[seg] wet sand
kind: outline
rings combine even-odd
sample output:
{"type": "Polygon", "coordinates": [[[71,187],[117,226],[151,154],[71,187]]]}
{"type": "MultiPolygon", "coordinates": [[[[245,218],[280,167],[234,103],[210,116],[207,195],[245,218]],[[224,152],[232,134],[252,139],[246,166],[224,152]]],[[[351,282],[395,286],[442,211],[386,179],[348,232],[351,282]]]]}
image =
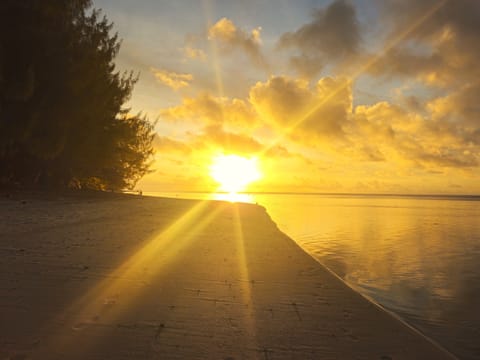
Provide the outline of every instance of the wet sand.
{"type": "Polygon", "coordinates": [[[51,195],[45,196],[16,194],[7,198],[4,194],[0,199],[0,359],[347,359],[449,359],[454,358],[440,348],[352,290],[307,254],[292,240],[279,231],[262,207],[253,205],[156,198],[122,195],[51,195]]]}

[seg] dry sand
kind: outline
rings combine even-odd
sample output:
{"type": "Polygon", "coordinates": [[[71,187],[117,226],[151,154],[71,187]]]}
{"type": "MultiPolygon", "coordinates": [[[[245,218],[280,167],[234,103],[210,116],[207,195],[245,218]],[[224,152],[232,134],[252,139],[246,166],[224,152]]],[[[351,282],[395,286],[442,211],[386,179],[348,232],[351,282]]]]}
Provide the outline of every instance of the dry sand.
{"type": "Polygon", "coordinates": [[[344,359],[447,359],[451,356],[349,288],[278,230],[263,208],[253,205],[109,195],[41,197],[40,196],[0,198],[0,359],[344,359]]]}

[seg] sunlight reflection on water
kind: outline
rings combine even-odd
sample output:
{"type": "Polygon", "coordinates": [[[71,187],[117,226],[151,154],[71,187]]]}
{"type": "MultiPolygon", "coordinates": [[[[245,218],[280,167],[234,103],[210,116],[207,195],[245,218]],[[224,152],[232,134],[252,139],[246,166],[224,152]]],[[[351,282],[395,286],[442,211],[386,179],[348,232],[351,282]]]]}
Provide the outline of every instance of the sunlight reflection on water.
{"type": "Polygon", "coordinates": [[[269,213],[281,229],[293,238],[315,257],[355,288],[394,312],[462,358],[480,358],[480,348],[477,344],[480,333],[480,313],[477,309],[477,300],[480,296],[480,202],[476,198],[422,197],[297,195],[257,195],[256,201],[267,208],[269,213]]]}
{"type": "Polygon", "coordinates": [[[234,202],[251,203],[255,203],[254,198],[252,195],[243,193],[215,193],[211,194],[211,199],[216,200],[234,202]]]}
{"type": "Polygon", "coordinates": [[[233,202],[250,203],[256,203],[255,195],[244,193],[239,193],[233,192],[229,193],[225,192],[214,193],[192,192],[145,192],[144,194],[148,196],[164,197],[175,198],[187,199],[206,200],[212,200],[233,202]]]}

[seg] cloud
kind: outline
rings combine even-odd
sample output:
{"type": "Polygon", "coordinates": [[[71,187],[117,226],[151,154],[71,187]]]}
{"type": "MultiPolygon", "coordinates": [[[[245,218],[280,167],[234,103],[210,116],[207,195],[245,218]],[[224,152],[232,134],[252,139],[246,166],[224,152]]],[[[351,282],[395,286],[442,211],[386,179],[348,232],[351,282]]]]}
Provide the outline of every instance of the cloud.
{"type": "Polygon", "coordinates": [[[230,53],[237,49],[244,51],[253,64],[263,69],[267,69],[268,65],[260,49],[262,41],[261,40],[261,27],[258,27],[248,32],[238,28],[235,25],[230,19],[222,18],[209,28],[208,33],[209,39],[217,41],[222,47],[221,49],[226,53],[230,53]]]}
{"type": "Polygon", "coordinates": [[[262,156],[266,156],[277,159],[280,158],[285,159],[293,156],[302,157],[298,154],[293,154],[288,151],[286,147],[279,145],[267,148],[264,144],[250,134],[226,131],[225,129],[220,126],[210,126],[205,128],[203,133],[196,138],[197,148],[199,143],[203,144],[203,148],[211,148],[220,149],[222,152],[227,153],[243,154],[248,156],[254,154],[262,154],[262,156]]]}
{"type": "Polygon", "coordinates": [[[155,134],[152,145],[155,151],[162,153],[177,153],[181,154],[186,155],[190,154],[192,150],[189,146],[182,142],[177,140],[155,134]]]}
{"type": "Polygon", "coordinates": [[[465,131],[476,132],[480,131],[480,104],[478,100],[480,99],[480,83],[478,82],[474,84],[467,84],[461,87],[456,91],[451,91],[448,95],[431,100],[427,105],[434,119],[438,121],[442,121],[461,126],[465,131]]]}
{"type": "Polygon", "coordinates": [[[288,32],[282,35],[278,44],[279,48],[284,49],[295,49],[300,52],[291,58],[291,64],[302,76],[311,77],[320,72],[326,63],[350,61],[358,53],[361,39],[359,26],[354,7],[349,2],[342,0],[336,0],[328,6],[317,10],[313,14],[313,20],[293,32],[288,32]]]}
{"type": "Polygon", "coordinates": [[[216,125],[212,126],[205,127],[203,134],[197,137],[196,141],[202,143],[204,147],[219,149],[226,153],[249,154],[260,152],[263,147],[259,141],[246,134],[229,132],[224,130],[222,126],[216,125]]]}
{"type": "Polygon", "coordinates": [[[244,132],[235,132],[226,130],[220,125],[210,125],[195,133],[189,133],[186,139],[179,140],[168,137],[161,136],[156,134],[153,142],[154,150],[165,158],[173,159],[177,156],[181,156],[184,161],[185,156],[191,156],[194,152],[199,153],[218,153],[219,151],[226,154],[231,153],[249,155],[256,154],[273,158],[280,158],[284,159],[295,156],[301,158],[300,154],[293,154],[288,151],[286,147],[279,145],[268,148],[252,135],[244,132]]]}
{"type": "Polygon", "coordinates": [[[365,160],[379,160],[391,163],[392,165],[401,167],[430,169],[435,168],[471,168],[479,165],[479,146],[473,144],[465,134],[465,128],[459,124],[454,124],[445,118],[439,118],[432,112],[435,105],[429,104],[430,111],[426,116],[422,116],[415,112],[411,112],[398,106],[385,102],[369,106],[358,106],[355,110],[350,135],[353,144],[357,147],[353,150],[359,155],[363,155],[365,160]]]}
{"type": "Polygon", "coordinates": [[[416,78],[430,85],[439,85],[444,84],[450,80],[450,71],[444,72],[439,70],[446,67],[444,60],[439,54],[435,53],[424,55],[418,55],[407,49],[397,48],[393,48],[377,59],[367,70],[373,75],[376,76],[388,75],[387,76],[397,75],[416,78]]]}
{"type": "Polygon", "coordinates": [[[183,98],[181,105],[161,110],[160,114],[162,118],[172,121],[188,121],[199,122],[206,125],[229,125],[239,127],[244,127],[251,128],[257,126],[257,117],[251,106],[246,101],[239,99],[231,99],[224,97],[217,97],[213,96],[208,93],[203,93],[193,98],[183,98]]]}
{"type": "Polygon", "coordinates": [[[313,95],[309,88],[309,83],[306,81],[280,76],[271,77],[267,82],[258,82],[250,89],[249,98],[250,102],[254,105],[256,111],[266,120],[283,125],[287,125],[305,114],[313,99],[313,95]]]}
{"type": "Polygon", "coordinates": [[[171,158],[182,162],[207,161],[214,152],[235,153],[247,155],[258,154],[267,166],[267,183],[274,183],[285,189],[296,184],[305,188],[326,189],[327,184],[336,184],[347,189],[359,190],[357,183],[374,183],[377,179],[386,192],[393,183],[396,188],[432,191],[433,187],[418,185],[418,178],[433,180],[437,189],[442,189],[441,177],[449,176],[456,181],[460,176],[467,177],[478,172],[480,164],[480,110],[477,103],[480,92],[480,85],[466,84],[455,91],[423,101],[414,99],[396,104],[384,101],[368,105],[353,106],[352,84],[350,80],[342,77],[325,77],[315,82],[284,76],[273,76],[266,81],[258,82],[251,87],[247,99],[216,97],[204,92],[193,98],[184,98],[180,105],[162,110],[162,117],[166,120],[190,124],[186,140],[159,137],[156,141],[160,153],[172,153],[171,158]],[[288,176],[296,171],[303,175],[294,178],[288,176]],[[324,183],[319,182],[318,177],[322,177],[324,183]]]}
{"type": "MultiPolygon", "coordinates": [[[[257,140],[250,135],[243,133],[238,133],[227,131],[220,125],[212,125],[204,127],[201,131],[194,134],[190,133],[187,139],[179,140],[168,137],[161,136],[156,133],[153,143],[154,148],[158,153],[166,155],[172,155],[188,156],[192,154],[193,150],[197,151],[209,151],[214,152],[221,151],[225,153],[248,154],[258,153],[263,149],[263,145],[257,140]]],[[[280,147],[271,152],[271,153],[286,155],[289,151],[280,147]]]]}
{"type": "Polygon", "coordinates": [[[476,104],[480,93],[480,86],[466,86],[454,93],[423,103],[416,102],[414,107],[397,105],[387,102],[380,102],[369,106],[361,105],[353,108],[351,85],[349,79],[325,77],[313,85],[303,80],[277,76],[271,78],[266,82],[259,82],[251,88],[249,98],[260,119],[264,120],[297,144],[319,151],[347,162],[353,161],[383,163],[386,169],[423,169],[430,171],[435,169],[454,168],[466,169],[480,166],[480,121],[480,107],[476,104]]]}
{"type": "Polygon", "coordinates": [[[343,126],[347,123],[352,104],[351,87],[346,79],[324,78],[319,80],[313,89],[307,81],[280,76],[276,76],[263,83],[259,82],[250,89],[249,99],[261,118],[277,127],[281,132],[290,129],[291,138],[300,137],[303,141],[306,137],[315,139],[328,137],[339,139],[344,137],[343,126]]]}
{"type": "Polygon", "coordinates": [[[184,97],[181,104],[160,110],[160,116],[165,120],[175,122],[186,122],[198,124],[206,127],[213,126],[220,126],[228,130],[239,131],[261,127],[266,130],[271,129],[275,132],[285,134],[285,130],[290,128],[291,132],[290,137],[308,138],[312,140],[329,137],[337,140],[345,137],[344,128],[352,111],[352,95],[350,82],[344,78],[335,78],[325,77],[312,85],[308,81],[282,76],[275,76],[264,82],[258,82],[250,88],[248,99],[217,97],[205,92],[193,97],[184,97]]]}
{"type": "Polygon", "coordinates": [[[446,87],[456,84],[461,84],[472,79],[480,77],[480,69],[477,64],[480,56],[480,44],[477,37],[480,32],[480,2],[468,0],[443,1],[431,0],[420,1],[412,0],[398,1],[388,0],[380,2],[382,9],[381,16],[391,29],[387,41],[394,45],[370,70],[373,75],[393,75],[412,76],[428,85],[446,87]]]}
{"type": "Polygon", "coordinates": [[[151,71],[157,80],[159,82],[175,90],[189,86],[191,82],[194,78],[192,74],[181,73],[171,72],[165,70],[161,70],[154,68],[150,68],[151,71]]]}
{"type": "Polygon", "coordinates": [[[248,100],[215,97],[205,92],[194,98],[184,98],[180,105],[162,110],[161,115],[165,120],[196,123],[200,132],[191,134],[192,148],[216,147],[228,151],[244,153],[267,152],[270,156],[286,157],[295,149],[301,148],[318,151],[346,162],[351,161],[382,163],[388,169],[423,169],[430,171],[447,168],[473,168],[479,165],[480,143],[479,139],[480,129],[480,110],[477,104],[480,86],[466,85],[456,92],[424,102],[415,101],[415,105],[397,105],[384,101],[369,106],[360,105],[353,108],[352,85],[349,79],[325,77],[314,83],[284,76],[275,76],[264,82],[258,82],[250,88],[248,100]],[[253,136],[250,129],[272,129],[273,134],[267,137],[261,132],[253,136]],[[269,151],[267,144],[275,144],[269,151]]]}
{"type": "Polygon", "coordinates": [[[196,48],[189,46],[185,46],[183,49],[184,54],[186,58],[195,60],[206,61],[207,57],[206,53],[201,49],[196,48]]]}
{"type": "MultiPolygon", "coordinates": [[[[368,70],[371,75],[412,79],[429,90],[422,95],[428,99],[422,102],[414,100],[407,103],[405,109],[386,103],[372,107],[357,107],[356,114],[358,123],[368,127],[377,131],[374,143],[378,151],[384,155],[386,161],[391,161],[390,156],[398,157],[395,161],[400,164],[406,161],[411,168],[425,168],[431,173],[445,171],[442,169],[474,169],[480,165],[480,143],[478,139],[480,134],[480,108],[477,103],[480,93],[480,69],[477,64],[480,56],[480,45],[478,41],[480,30],[480,2],[467,0],[443,1],[426,0],[421,2],[412,0],[398,1],[388,0],[379,2],[382,6],[381,17],[390,29],[385,41],[386,51],[368,70]],[[394,114],[389,113],[393,108],[397,109],[394,114]],[[386,135],[388,129],[389,137],[379,135],[386,135]],[[359,116],[364,118],[360,121],[359,116]]],[[[358,141],[365,141],[365,137],[360,137],[358,141]]]]}

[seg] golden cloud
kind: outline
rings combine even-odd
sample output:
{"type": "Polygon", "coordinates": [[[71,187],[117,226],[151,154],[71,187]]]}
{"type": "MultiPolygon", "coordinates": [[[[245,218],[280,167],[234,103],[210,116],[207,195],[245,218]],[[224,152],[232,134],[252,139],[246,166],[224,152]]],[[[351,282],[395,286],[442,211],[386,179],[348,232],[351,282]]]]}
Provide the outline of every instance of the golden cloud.
{"type": "Polygon", "coordinates": [[[181,73],[171,72],[164,70],[160,70],[155,68],[151,68],[151,71],[157,80],[159,82],[175,90],[189,86],[191,82],[194,78],[192,74],[181,73]]]}
{"type": "Polygon", "coordinates": [[[369,106],[359,106],[355,109],[354,122],[354,129],[350,134],[352,144],[356,144],[356,150],[369,158],[369,151],[379,155],[380,159],[397,165],[418,168],[465,168],[478,166],[479,162],[478,152],[479,148],[471,143],[464,135],[461,129],[442,119],[436,119],[431,114],[427,117],[414,112],[410,112],[397,106],[385,102],[369,106]]]}
{"type": "Polygon", "coordinates": [[[192,150],[190,146],[183,142],[168,137],[162,136],[155,134],[152,145],[155,151],[162,153],[177,153],[185,155],[189,154],[192,150]]]}
{"type": "Polygon", "coordinates": [[[234,127],[245,127],[250,128],[254,127],[258,124],[256,115],[251,106],[246,101],[239,99],[230,99],[226,97],[217,97],[213,96],[208,93],[203,93],[194,98],[184,98],[181,105],[161,110],[160,114],[162,118],[172,121],[183,121],[200,122],[206,125],[213,125],[217,124],[228,125],[234,127]]]}
{"type": "Polygon", "coordinates": [[[183,48],[183,51],[185,55],[188,59],[192,59],[204,61],[207,59],[207,55],[206,54],[202,49],[194,48],[190,46],[187,46],[183,48]]]}
{"type": "Polygon", "coordinates": [[[222,47],[221,49],[226,53],[230,53],[236,49],[241,49],[249,57],[253,64],[260,67],[260,68],[267,69],[268,65],[260,49],[262,41],[261,38],[261,27],[257,27],[249,32],[243,30],[236,27],[234,23],[230,19],[222,18],[209,28],[208,33],[209,39],[217,41],[222,47]]]}
{"type": "MultiPolygon", "coordinates": [[[[430,190],[417,185],[418,178],[431,179],[438,190],[442,188],[440,176],[464,177],[478,172],[480,161],[480,125],[476,119],[479,109],[476,101],[480,92],[480,85],[466,85],[451,93],[424,102],[418,101],[395,104],[387,101],[353,107],[352,83],[349,79],[326,77],[314,82],[283,76],[274,76],[263,82],[258,82],[250,88],[248,99],[217,97],[207,93],[184,99],[180,105],[162,110],[161,115],[166,120],[197,124],[197,128],[189,133],[187,140],[158,137],[156,148],[183,163],[205,162],[215,152],[237,153],[247,155],[258,154],[263,158],[269,174],[261,185],[276,184],[279,190],[300,184],[305,189],[329,191],[330,186],[343,186],[346,191],[350,189],[367,189],[366,184],[375,184],[385,190],[400,189],[430,190]],[[300,175],[291,177],[296,171],[300,175]]],[[[198,164],[194,174],[201,175],[198,164]]]]}
{"type": "Polygon", "coordinates": [[[427,105],[427,107],[431,112],[434,119],[447,121],[451,123],[463,126],[464,130],[476,131],[480,131],[480,125],[479,121],[480,113],[480,106],[478,100],[480,97],[480,82],[475,84],[467,84],[461,87],[456,91],[450,92],[448,95],[431,100],[427,105]]]}
{"type": "Polygon", "coordinates": [[[204,148],[211,149],[214,151],[219,150],[225,153],[248,154],[254,154],[259,152],[263,147],[260,142],[249,135],[242,133],[236,133],[225,131],[220,125],[215,125],[213,126],[209,126],[205,128],[203,133],[196,137],[195,142],[198,148],[199,145],[204,148]]]}
{"type": "Polygon", "coordinates": [[[347,79],[321,78],[312,89],[307,81],[289,78],[283,76],[272,77],[264,83],[259,82],[252,87],[249,94],[249,99],[261,118],[277,127],[281,131],[287,131],[291,136],[305,138],[305,137],[318,138],[332,137],[339,138],[343,137],[344,133],[343,127],[347,122],[352,106],[351,86],[347,79]]]}
{"type": "Polygon", "coordinates": [[[415,110],[386,102],[381,102],[368,106],[352,106],[352,85],[348,79],[324,77],[313,85],[306,81],[277,75],[264,82],[258,82],[250,89],[248,101],[238,99],[220,98],[204,93],[195,98],[184,98],[181,105],[163,110],[161,114],[165,119],[200,123],[204,129],[201,134],[194,134],[197,145],[210,142],[214,147],[240,152],[265,152],[272,154],[289,153],[293,145],[324,152],[330,156],[341,157],[346,161],[351,160],[387,163],[391,166],[429,168],[436,167],[465,168],[478,166],[479,160],[478,136],[480,129],[471,119],[478,109],[475,104],[480,87],[466,86],[459,92],[435,99],[425,104],[423,110],[418,103],[415,110]],[[271,129],[277,134],[269,137],[253,137],[248,130],[261,125],[265,129],[271,129]],[[269,150],[263,143],[274,143],[275,150],[269,150]],[[275,137],[281,140],[276,142],[275,137]]]}

